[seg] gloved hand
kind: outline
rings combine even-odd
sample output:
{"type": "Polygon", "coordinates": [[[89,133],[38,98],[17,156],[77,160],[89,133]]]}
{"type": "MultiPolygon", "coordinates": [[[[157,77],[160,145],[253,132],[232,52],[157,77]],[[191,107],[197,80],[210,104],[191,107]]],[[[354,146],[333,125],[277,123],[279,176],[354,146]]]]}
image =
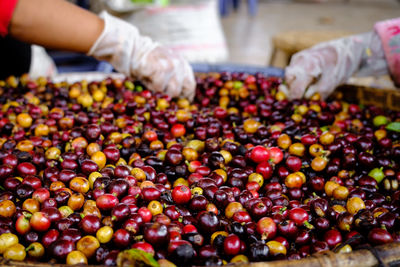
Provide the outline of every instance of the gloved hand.
{"type": "Polygon", "coordinates": [[[318,91],[323,99],[330,95],[338,85],[344,83],[355,73],[360,76],[381,75],[388,73],[388,66],[386,62],[384,52],[380,38],[377,33],[374,31],[363,34],[356,35],[319,44],[309,49],[298,52],[292,58],[290,64],[286,69],[285,73],[285,77],[289,90],[288,98],[293,99],[304,97],[308,98],[318,91]]]}
{"type": "Polygon", "coordinates": [[[55,64],[51,57],[49,56],[44,48],[40,46],[35,45],[31,45],[31,62],[29,72],[29,76],[34,79],[36,79],[41,76],[47,77],[51,77],[57,74],[57,69],[55,64]]]}
{"type": "Polygon", "coordinates": [[[187,61],[181,56],[166,48],[159,45],[147,37],[141,36],[137,28],[126,22],[104,12],[99,16],[104,19],[104,29],[102,33],[90,50],[88,54],[100,60],[105,60],[111,63],[116,70],[128,76],[138,79],[149,89],[155,91],[164,92],[172,97],[182,96],[192,100],[195,93],[195,81],[193,72],[187,61]]]}

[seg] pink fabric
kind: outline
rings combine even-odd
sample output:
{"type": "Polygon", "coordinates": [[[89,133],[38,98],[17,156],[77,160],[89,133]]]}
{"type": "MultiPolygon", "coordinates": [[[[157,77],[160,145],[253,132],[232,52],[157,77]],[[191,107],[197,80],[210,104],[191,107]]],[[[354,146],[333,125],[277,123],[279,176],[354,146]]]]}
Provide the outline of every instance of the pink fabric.
{"type": "Polygon", "coordinates": [[[395,18],[397,19],[393,19],[379,22],[375,24],[375,29],[379,35],[381,39],[387,62],[393,79],[396,84],[400,87],[400,18],[395,18]]]}
{"type": "Polygon", "coordinates": [[[0,0],[0,36],[3,36],[7,35],[8,31],[8,27],[12,17],[13,12],[15,8],[16,4],[18,0],[0,0]]]}

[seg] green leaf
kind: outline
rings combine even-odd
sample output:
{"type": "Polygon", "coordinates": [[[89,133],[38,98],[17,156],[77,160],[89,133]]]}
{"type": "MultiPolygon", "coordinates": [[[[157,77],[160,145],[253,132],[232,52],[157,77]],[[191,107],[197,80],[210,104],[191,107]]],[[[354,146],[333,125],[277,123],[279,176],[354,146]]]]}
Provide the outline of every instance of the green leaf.
{"type": "Polygon", "coordinates": [[[400,122],[393,122],[389,123],[386,127],[386,129],[391,131],[400,132],[400,122]]]}
{"type": "Polygon", "coordinates": [[[119,253],[117,259],[117,266],[121,267],[122,266],[126,266],[147,267],[159,267],[158,263],[151,254],[138,249],[128,249],[130,250],[126,250],[119,253]]]}

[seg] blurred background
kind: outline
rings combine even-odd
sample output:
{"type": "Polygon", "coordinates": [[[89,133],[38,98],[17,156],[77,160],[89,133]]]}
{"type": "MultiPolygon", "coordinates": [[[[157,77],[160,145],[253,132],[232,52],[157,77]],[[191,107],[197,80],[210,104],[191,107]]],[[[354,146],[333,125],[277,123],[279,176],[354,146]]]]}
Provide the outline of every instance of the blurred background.
{"type": "MultiPolygon", "coordinates": [[[[307,45],[348,34],[371,31],[375,22],[400,16],[400,1],[392,0],[335,0],[305,1],[266,0],[258,2],[257,14],[253,16],[249,15],[246,9],[246,1],[242,1],[240,8],[236,12],[232,12],[222,18],[222,23],[230,53],[229,61],[241,63],[263,65],[273,62],[273,56],[279,56],[279,47],[290,54],[297,48],[303,48],[307,45]]],[[[279,65],[279,60],[275,58],[275,63],[279,65]]]]}
{"type": "MultiPolygon", "coordinates": [[[[371,31],[375,22],[400,16],[400,0],[394,0],[213,0],[76,0],[72,2],[97,13],[105,10],[137,26],[142,33],[148,35],[161,43],[181,52],[191,63],[231,63],[260,66],[272,66],[282,68],[286,66],[294,53],[320,42],[356,33],[371,31]]],[[[113,67],[103,62],[97,62],[81,55],[77,55],[60,52],[50,52],[61,72],[98,70],[104,72],[111,72],[113,67]]]]}

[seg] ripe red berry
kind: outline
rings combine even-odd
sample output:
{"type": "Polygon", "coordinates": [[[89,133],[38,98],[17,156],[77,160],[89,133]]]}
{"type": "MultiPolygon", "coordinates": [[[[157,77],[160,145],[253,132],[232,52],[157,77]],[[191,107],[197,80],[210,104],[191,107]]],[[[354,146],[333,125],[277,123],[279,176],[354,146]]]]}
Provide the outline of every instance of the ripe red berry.
{"type": "Polygon", "coordinates": [[[277,231],[277,227],[276,224],[272,218],[268,217],[262,217],[257,223],[257,231],[262,237],[262,239],[271,239],[275,237],[277,231]]]}
{"type": "Polygon", "coordinates": [[[135,243],[132,245],[132,248],[135,248],[151,254],[153,257],[155,253],[153,246],[150,244],[146,242],[142,241],[135,243]]]}
{"type": "Polygon", "coordinates": [[[175,138],[184,136],[186,132],[185,126],[181,124],[175,124],[171,129],[171,133],[175,138]]]}
{"type": "Polygon", "coordinates": [[[198,232],[197,228],[193,225],[191,224],[187,224],[189,225],[185,225],[182,230],[182,233],[185,234],[192,233],[196,233],[198,232]]]}
{"type": "Polygon", "coordinates": [[[36,231],[41,232],[48,230],[51,224],[51,221],[47,218],[43,212],[35,212],[30,219],[30,224],[32,228],[36,231]]]}
{"type": "Polygon", "coordinates": [[[337,245],[342,242],[342,238],[341,234],[338,230],[334,229],[332,229],[328,231],[324,234],[324,239],[327,244],[328,244],[330,248],[334,248],[337,245]]]}
{"type": "Polygon", "coordinates": [[[236,235],[232,234],[228,236],[227,236],[224,241],[224,251],[227,255],[231,255],[231,256],[239,254],[241,246],[241,243],[239,237],[236,235]]]}
{"type": "Polygon", "coordinates": [[[302,208],[294,208],[290,210],[289,209],[288,217],[289,215],[289,219],[290,219],[296,223],[298,225],[302,225],[306,222],[308,221],[309,217],[308,213],[302,208]]]}
{"type": "Polygon", "coordinates": [[[270,161],[271,159],[272,163],[277,164],[281,162],[283,158],[283,153],[281,149],[277,147],[271,147],[270,149],[269,147],[270,161]]]}
{"type": "Polygon", "coordinates": [[[152,215],[150,211],[147,207],[143,207],[139,208],[137,212],[138,212],[138,213],[145,223],[148,222],[150,222],[152,218],[152,215]]]}
{"type": "Polygon", "coordinates": [[[302,167],[302,163],[301,159],[295,156],[289,156],[286,160],[286,166],[291,170],[294,172],[300,171],[301,167],[302,167]]]}
{"type": "Polygon", "coordinates": [[[273,169],[269,162],[262,162],[258,164],[256,168],[256,172],[260,174],[264,177],[264,179],[270,179],[273,173],[273,169]]]}
{"type": "Polygon", "coordinates": [[[270,157],[270,153],[268,151],[266,147],[260,146],[255,146],[252,150],[250,154],[250,159],[256,163],[260,163],[263,162],[268,161],[270,157]]]}
{"type": "Polygon", "coordinates": [[[175,187],[172,192],[172,197],[173,201],[177,204],[185,204],[189,202],[191,198],[191,193],[190,188],[184,185],[180,185],[175,187]]]}
{"type": "Polygon", "coordinates": [[[96,204],[99,209],[104,210],[110,210],[119,203],[119,201],[117,197],[112,194],[104,194],[102,195],[96,199],[96,204]]]}

